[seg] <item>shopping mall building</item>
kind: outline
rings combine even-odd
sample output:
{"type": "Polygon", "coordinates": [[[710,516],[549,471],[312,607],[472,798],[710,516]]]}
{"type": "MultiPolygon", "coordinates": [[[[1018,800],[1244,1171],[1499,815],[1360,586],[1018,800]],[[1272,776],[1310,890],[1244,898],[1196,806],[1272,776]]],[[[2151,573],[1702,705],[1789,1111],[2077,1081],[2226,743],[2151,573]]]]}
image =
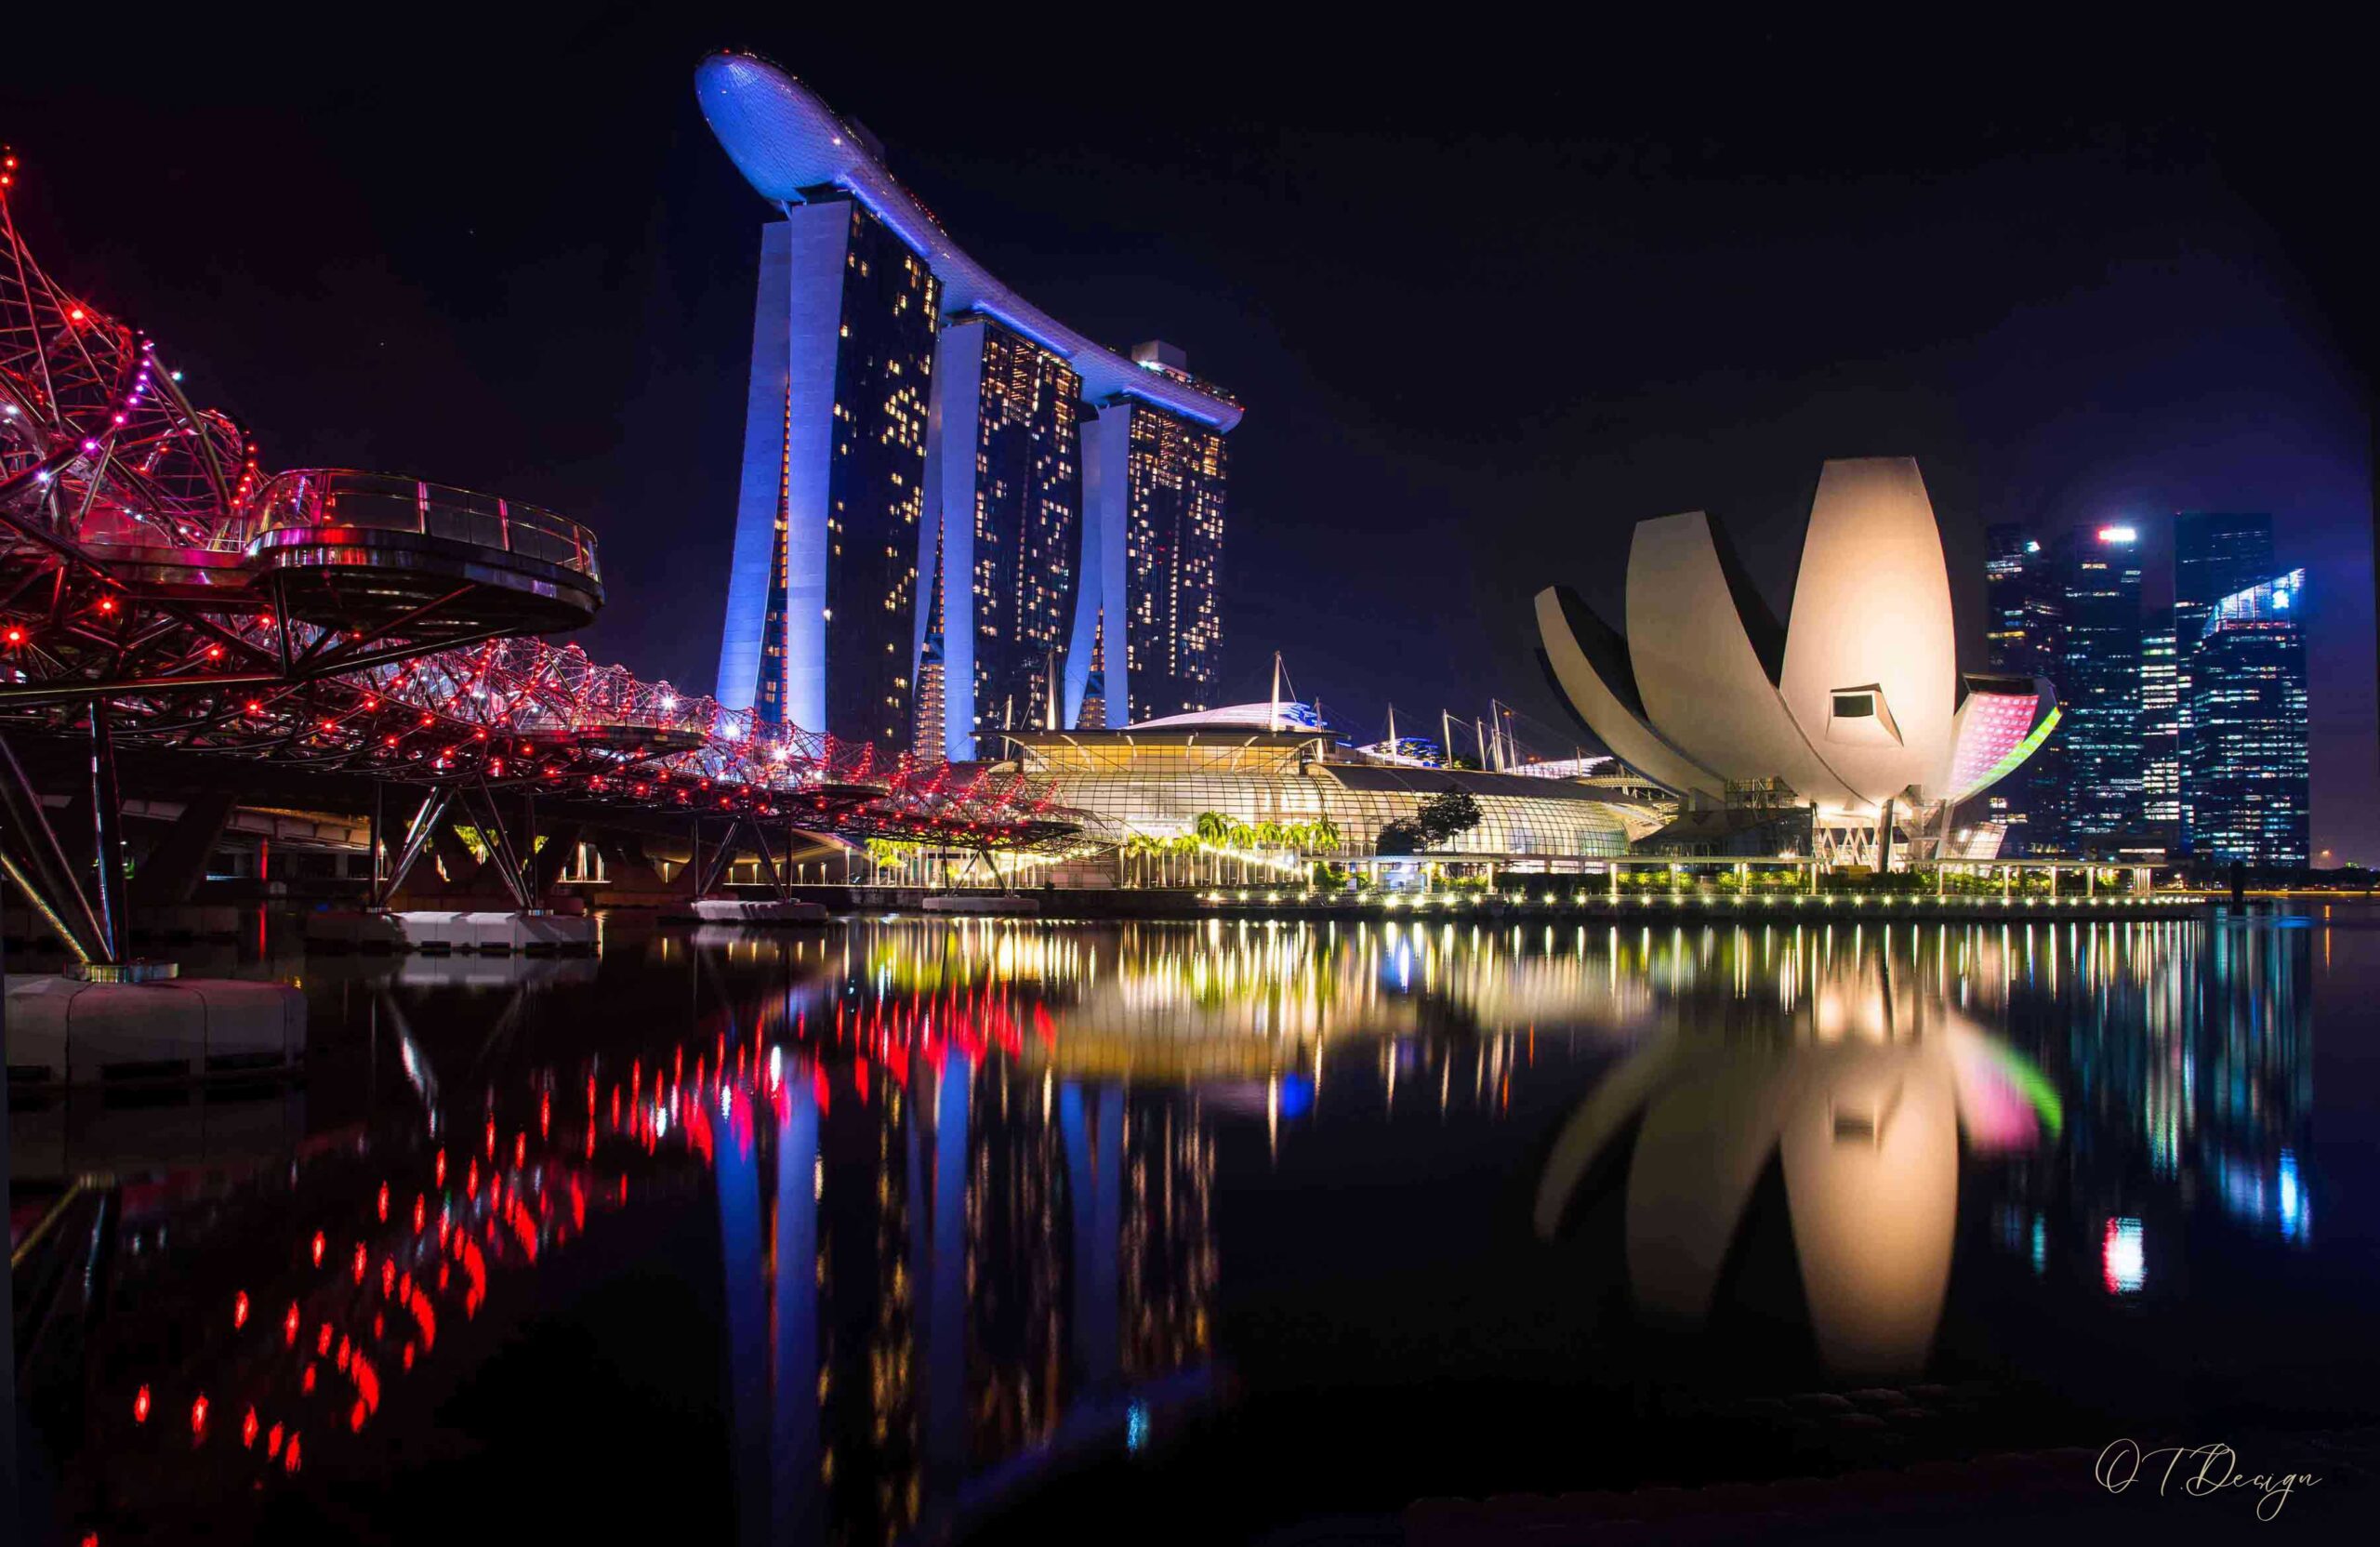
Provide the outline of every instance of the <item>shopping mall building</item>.
{"type": "Polygon", "coordinates": [[[1631,842],[1660,828],[1671,813],[1659,792],[1612,764],[1609,775],[1585,778],[1451,769],[1342,746],[1322,727],[1304,723],[1301,706],[1255,704],[1174,717],[1111,731],[1016,732],[1004,735],[1009,756],[992,773],[1021,774],[1036,796],[1076,821],[1124,884],[1203,884],[1219,879],[1218,864],[1257,879],[1269,870],[1286,877],[1321,860],[1359,872],[1413,867],[1421,864],[1541,871],[1580,870],[1628,853],[1631,842]],[[1427,800],[1450,789],[1468,793],[1478,805],[1478,823],[1417,855],[1380,854],[1382,829],[1392,822],[1413,822],[1427,800]],[[1214,840],[1215,823],[1199,820],[1211,814],[1236,835],[1214,840]]]}

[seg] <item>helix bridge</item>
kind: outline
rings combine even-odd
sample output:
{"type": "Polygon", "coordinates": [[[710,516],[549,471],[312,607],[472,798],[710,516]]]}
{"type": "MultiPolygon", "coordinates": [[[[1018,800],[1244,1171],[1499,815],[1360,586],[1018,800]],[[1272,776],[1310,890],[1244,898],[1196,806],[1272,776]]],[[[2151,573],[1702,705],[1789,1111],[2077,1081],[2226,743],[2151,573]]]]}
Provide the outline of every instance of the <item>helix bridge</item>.
{"type": "Polygon", "coordinates": [[[1064,848],[1081,829],[1015,774],[892,759],[649,681],[545,638],[591,622],[605,599],[594,535],[550,510],[412,478],[340,469],[267,469],[256,439],[224,413],[194,403],[159,340],[58,283],[33,258],[7,203],[16,158],[0,155],[0,864],[85,962],[121,961],[126,948],[118,747],[262,762],[411,788],[420,801],[385,866],[376,824],[373,904],[385,905],[449,815],[468,815],[491,840],[507,883],[526,907],[536,801],[582,813],[681,813],[726,821],[699,891],[713,885],[741,842],[781,876],[769,832],[928,842],[978,852],[1064,848]],[[9,740],[72,737],[88,744],[98,865],[71,862],[9,740]]]}

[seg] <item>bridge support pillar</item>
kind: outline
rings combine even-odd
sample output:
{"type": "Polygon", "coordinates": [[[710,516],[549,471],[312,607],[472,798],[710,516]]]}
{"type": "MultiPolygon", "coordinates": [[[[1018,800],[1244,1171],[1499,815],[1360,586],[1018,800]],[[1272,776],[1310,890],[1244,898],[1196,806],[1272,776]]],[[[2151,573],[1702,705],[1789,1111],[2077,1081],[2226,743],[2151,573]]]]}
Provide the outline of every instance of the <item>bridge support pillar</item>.
{"type": "Polygon", "coordinates": [[[146,856],[129,889],[133,901],[144,906],[174,906],[190,903],[236,805],[237,796],[228,792],[208,792],[193,796],[169,831],[159,840],[146,856]]]}
{"type": "Polygon", "coordinates": [[[93,898],[101,932],[99,960],[113,963],[124,959],[128,940],[128,920],[126,914],[121,791],[118,782],[109,715],[104,701],[96,699],[89,708],[90,761],[96,879],[93,898]]]}

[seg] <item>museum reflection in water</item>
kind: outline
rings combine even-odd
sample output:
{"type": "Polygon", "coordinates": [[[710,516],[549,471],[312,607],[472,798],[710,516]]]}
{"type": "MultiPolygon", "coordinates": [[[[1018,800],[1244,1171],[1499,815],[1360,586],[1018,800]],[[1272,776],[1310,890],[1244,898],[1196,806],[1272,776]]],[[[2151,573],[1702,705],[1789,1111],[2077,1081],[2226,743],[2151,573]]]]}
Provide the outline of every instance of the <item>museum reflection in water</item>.
{"type": "MultiPolygon", "coordinates": [[[[1242,1129],[1263,1157],[1421,1106],[1511,1131],[1514,1165],[1535,1163],[1535,1226],[1558,1238],[1603,1188],[1620,1190],[1630,1292],[1646,1319],[1692,1327],[1708,1316],[1764,1174],[1778,1171],[1819,1358],[1846,1380],[1922,1369],[1940,1319],[1963,1211],[1987,1210],[1996,1244],[2039,1274],[2088,1259],[2108,1296],[2149,1292],[2163,1238],[2210,1201],[2232,1224],[2302,1244],[2319,1189],[2303,1160],[2310,1099],[2310,931],[2268,923],[2003,927],[1056,926],[883,920],[781,939],[701,934],[609,944],[602,964],[310,963],[318,1054],[358,1029],[401,1076],[349,1124],[316,1124],[288,1166],[223,1164],[127,1198],[115,1229],[123,1278],[81,1380],[70,1501],[94,1523],[256,1487],[296,1488],[328,1455],[350,1475],[382,1464],[374,1431],[402,1418],[417,1368],[487,1356],[478,1324],[528,1314],[540,1267],[566,1253],[605,1253],[606,1216],[651,1207],[714,1211],[733,1513],[741,1540],[893,1540],[980,1517],[1056,1460],[1160,1442],[1179,1417],[1224,1399],[1221,1371],[1262,1355],[1217,1343],[1227,1270],[1218,1139],[1242,1129]],[[1512,1093],[1537,1078],[1580,1093],[1554,1121],[1522,1132],[1512,1093]]],[[[318,1109],[337,1104],[335,1073],[309,1086],[318,1109]]]]}

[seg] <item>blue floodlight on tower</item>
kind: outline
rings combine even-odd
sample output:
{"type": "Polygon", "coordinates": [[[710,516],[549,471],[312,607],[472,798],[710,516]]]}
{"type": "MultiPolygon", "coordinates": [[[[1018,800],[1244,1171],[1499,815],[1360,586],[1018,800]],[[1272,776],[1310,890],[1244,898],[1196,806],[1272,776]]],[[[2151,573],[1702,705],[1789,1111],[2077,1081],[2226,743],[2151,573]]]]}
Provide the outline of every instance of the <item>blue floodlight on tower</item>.
{"type": "Polygon", "coordinates": [[[1152,688],[1139,713],[1201,707],[1216,666],[1223,462],[1221,439],[1242,416],[1238,403],[1188,374],[1173,350],[1146,345],[1130,359],[1077,333],[1008,289],[959,248],[880,162],[868,138],[787,72],[749,53],[721,52],[696,67],[697,102],[724,149],[753,187],[786,214],[764,236],[744,469],[717,696],[838,737],[897,743],[922,734],[934,753],[972,757],[982,734],[1052,715],[1051,682],[1063,680],[1064,722],[1078,716],[1094,628],[1104,615],[1108,713],[1121,717],[1136,677],[1152,688]],[[944,727],[913,727],[938,537],[950,572],[943,587],[944,727]],[[1048,414],[1049,392],[1065,393],[1064,413],[1048,414]]]}

